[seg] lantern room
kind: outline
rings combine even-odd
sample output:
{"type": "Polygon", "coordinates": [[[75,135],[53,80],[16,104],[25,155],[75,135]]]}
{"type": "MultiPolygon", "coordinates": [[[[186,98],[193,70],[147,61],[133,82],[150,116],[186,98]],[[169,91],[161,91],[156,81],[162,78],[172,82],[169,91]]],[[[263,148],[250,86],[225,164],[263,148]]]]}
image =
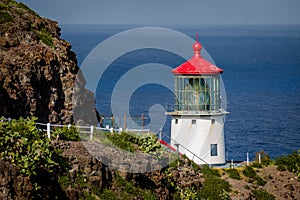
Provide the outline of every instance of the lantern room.
{"type": "Polygon", "coordinates": [[[224,71],[211,63],[204,59],[202,57],[200,52],[203,46],[197,41],[193,46],[194,55],[191,59],[171,71],[175,74],[175,111],[210,111],[216,111],[221,108],[220,91],[220,74],[224,71]]]}

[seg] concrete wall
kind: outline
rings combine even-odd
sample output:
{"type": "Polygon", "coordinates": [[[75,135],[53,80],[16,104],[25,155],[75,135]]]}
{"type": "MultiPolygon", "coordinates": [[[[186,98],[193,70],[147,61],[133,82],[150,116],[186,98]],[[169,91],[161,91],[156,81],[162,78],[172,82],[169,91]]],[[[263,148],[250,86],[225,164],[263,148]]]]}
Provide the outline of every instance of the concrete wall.
{"type": "Polygon", "coordinates": [[[208,116],[186,116],[173,116],[171,124],[171,146],[176,147],[175,142],[179,143],[179,152],[186,154],[189,158],[193,160],[199,164],[205,164],[205,162],[212,164],[225,164],[225,153],[224,130],[224,115],[208,116]],[[217,144],[217,156],[211,156],[211,144],[217,144]],[[195,154],[203,160],[201,160],[191,154],[193,153],[195,154]],[[186,147],[189,151],[185,150],[186,147]],[[191,151],[192,153],[188,152],[191,151]]]}

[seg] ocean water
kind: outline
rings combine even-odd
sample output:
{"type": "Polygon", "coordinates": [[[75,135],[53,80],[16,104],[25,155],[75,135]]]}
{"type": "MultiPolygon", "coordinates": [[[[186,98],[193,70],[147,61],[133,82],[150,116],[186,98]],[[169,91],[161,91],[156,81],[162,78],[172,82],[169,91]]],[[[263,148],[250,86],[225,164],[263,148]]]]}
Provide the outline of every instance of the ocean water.
{"type": "MultiPolygon", "coordinates": [[[[222,76],[225,87],[227,99],[227,111],[231,113],[226,116],[225,127],[225,138],[227,159],[246,160],[246,154],[248,151],[252,160],[256,152],[263,150],[273,158],[290,153],[294,150],[300,150],[300,26],[270,26],[223,26],[163,26],[183,33],[193,38],[198,32],[201,43],[217,65],[225,71],[222,76]]],[[[97,109],[105,116],[109,116],[111,112],[110,104],[112,92],[119,79],[131,69],[136,66],[148,63],[160,63],[175,68],[186,60],[169,52],[155,49],[144,49],[130,52],[117,58],[109,67],[102,78],[98,82],[98,88],[96,94],[97,109]]],[[[72,43],[72,50],[76,51],[79,67],[91,50],[104,40],[118,33],[134,28],[144,26],[126,25],[62,25],[62,37],[72,43]]],[[[157,84],[147,84],[135,90],[130,99],[130,114],[135,117],[143,114],[146,118],[145,124],[150,123],[149,110],[152,105],[159,104],[167,110],[172,110],[174,96],[170,90],[157,84]]],[[[163,128],[164,133],[170,133],[170,117],[163,128]]],[[[163,79],[166,77],[157,77],[163,79]]]]}

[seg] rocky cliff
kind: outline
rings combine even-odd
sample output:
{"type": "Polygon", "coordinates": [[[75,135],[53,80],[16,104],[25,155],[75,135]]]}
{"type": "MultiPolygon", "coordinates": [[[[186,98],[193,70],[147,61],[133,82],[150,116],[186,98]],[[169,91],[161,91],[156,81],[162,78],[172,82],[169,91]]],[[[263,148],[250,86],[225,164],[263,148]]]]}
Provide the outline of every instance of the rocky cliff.
{"type": "MultiPolygon", "coordinates": [[[[0,0],[0,100],[1,104],[0,109],[0,116],[15,118],[22,116],[37,116],[41,122],[64,123],[70,123],[73,121],[72,116],[73,109],[75,105],[72,102],[74,93],[73,88],[75,79],[79,70],[75,53],[71,51],[71,44],[60,38],[60,29],[57,22],[43,18],[23,4],[10,0],[0,0]]],[[[88,97],[93,101],[93,94],[84,89],[84,80],[82,80],[77,87],[80,91],[82,97],[88,97]]],[[[83,106],[83,103],[78,104],[83,106]]]]}

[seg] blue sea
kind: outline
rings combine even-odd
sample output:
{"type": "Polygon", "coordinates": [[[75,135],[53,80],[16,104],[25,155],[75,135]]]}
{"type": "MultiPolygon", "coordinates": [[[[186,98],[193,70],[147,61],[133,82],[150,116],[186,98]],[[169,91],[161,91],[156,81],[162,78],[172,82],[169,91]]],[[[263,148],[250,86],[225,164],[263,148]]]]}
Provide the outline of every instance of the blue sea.
{"type": "MultiPolygon", "coordinates": [[[[175,30],[194,38],[196,33],[199,33],[199,40],[212,58],[216,65],[224,70],[222,76],[226,91],[227,101],[227,111],[231,113],[226,116],[225,127],[225,138],[227,159],[246,160],[246,152],[252,160],[257,152],[263,150],[273,158],[290,153],[294,150],[300,149],[300,26],[292,25],[234,25],[206,26],[202,25],[184,26],[162,26],[170,29],[175,30]]],[[[98,87],[96,94],[96,101],[97,109],[105,116],[111,115],[110,101],[114,87],[119,79],[130,70],[136,66],[149,63],[160,63],[175,68],[186,60],[171,53],[155,49],[148,48],[122,55],[113,62],[100,80],[96,79],[98,87]]],[[[72,43],[72,50],[76,51],[79,67],[88,55],[98,44],[116,34],[134,28],[145,27],[138,25],[62,25],[62,37],[72,43]]],[[[167,110],[172,110],[174,96],[171,91],[156,84],[146,84],[135,91],[130,99],[130,114],[135,117],[144,114],[146,119],[150,119],[149,114],[149,109],[152,105],[159,104],[167,110]]],[[[163,128],[164,133],[170,134],[170,117],[163,128]]]]}

